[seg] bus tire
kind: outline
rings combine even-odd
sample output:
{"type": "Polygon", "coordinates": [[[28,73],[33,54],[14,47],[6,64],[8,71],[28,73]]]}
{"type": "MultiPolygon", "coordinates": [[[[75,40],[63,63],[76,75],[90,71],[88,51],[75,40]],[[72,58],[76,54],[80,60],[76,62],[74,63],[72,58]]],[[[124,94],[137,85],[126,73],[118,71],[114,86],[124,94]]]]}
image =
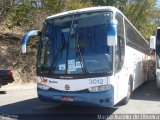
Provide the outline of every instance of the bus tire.
{"type": "Polygon", "coordinates": [[[133,82],[130,76],[130,79],[128,83],[128,87],[127,96],[124,98],[123,99],[121,103],[122,105],[126,105],[129,101],[131,97],[132,90],[132,86],[133,82]]]}

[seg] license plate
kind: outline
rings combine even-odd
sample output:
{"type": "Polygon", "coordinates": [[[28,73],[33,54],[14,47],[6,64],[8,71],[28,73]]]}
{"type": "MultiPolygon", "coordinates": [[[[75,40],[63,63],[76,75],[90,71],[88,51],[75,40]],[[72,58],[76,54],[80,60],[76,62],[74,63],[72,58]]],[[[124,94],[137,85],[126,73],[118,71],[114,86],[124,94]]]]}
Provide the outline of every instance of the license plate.
{"type": "Polygon", "coordinates": [[[63,96],[61,98],[62,101],[73,102],[73,97],[63,96]]]}

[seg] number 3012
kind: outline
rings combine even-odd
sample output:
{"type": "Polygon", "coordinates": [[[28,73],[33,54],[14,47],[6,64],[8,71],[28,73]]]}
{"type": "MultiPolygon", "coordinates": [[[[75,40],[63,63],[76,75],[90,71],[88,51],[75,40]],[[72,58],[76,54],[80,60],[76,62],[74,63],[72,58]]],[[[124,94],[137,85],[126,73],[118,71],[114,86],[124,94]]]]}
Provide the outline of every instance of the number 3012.
{"type": "Polygon", "coordinates": [[[89,84],[103,84],[104,83],[103,79],[89,79],[89,84]]]}

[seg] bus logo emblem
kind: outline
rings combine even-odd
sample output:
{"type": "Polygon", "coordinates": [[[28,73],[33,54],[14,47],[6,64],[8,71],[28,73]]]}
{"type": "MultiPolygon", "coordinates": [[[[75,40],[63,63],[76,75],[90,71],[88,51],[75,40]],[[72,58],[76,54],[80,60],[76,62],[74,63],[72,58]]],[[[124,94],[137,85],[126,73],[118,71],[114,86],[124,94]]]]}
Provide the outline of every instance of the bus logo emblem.
{"type": "Polygon", "coordinates": [[[65,90],[69,90],[70,88],[70,86],[69,85],[65,85],[65,90]]]}
{"type": "Polygon", "coordinates": [[[43,78],[45,77],[40,77],[41,81],[41,83],[47,83],[48,79],[43,78]]]}

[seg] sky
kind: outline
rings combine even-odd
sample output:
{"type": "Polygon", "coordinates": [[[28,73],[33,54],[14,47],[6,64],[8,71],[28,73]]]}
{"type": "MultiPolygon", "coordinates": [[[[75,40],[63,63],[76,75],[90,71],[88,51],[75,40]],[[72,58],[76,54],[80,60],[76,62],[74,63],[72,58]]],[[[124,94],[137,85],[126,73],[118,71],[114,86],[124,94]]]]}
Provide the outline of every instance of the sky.
{"type": "Polygon", "coordinates": [[[159,7],[160,7],[160,0],[157,0],[156,6],[159,7]]]}

